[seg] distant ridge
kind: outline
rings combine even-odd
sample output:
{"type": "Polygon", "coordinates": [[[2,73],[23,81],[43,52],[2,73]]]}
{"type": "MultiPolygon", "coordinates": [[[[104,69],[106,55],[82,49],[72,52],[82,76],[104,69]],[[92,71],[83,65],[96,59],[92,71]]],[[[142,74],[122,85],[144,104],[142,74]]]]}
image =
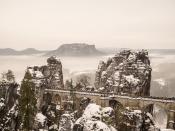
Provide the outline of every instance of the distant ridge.
{"type": "Polygon", "coordinates": [[[44,53],[47,51],[43,51],[37,50],[33,48],[29,48],[19,51],[9,48],[3,48],[5,49],[0,49],[0,55],[28,55],[35,54],[44,53]]]}
{"type": "Polygon", "coordinates": [[[64,44],[62,45],[57,49],[46,53],[45,56],[53,56],[51,55],[60,56],[81,56],[79,57],[84,56],[98,56],[106,54],[96,49],[95,45],[91,45],[83,43],[73,43],[71,44],[64,44]]]}
{"type": "MultiPolygon", "coordinates": [[[[166,55],[175,55],[175,49],[147,49],[150,55],[152,53],[166,55]]],[[[98,48],[98,50],[106,53],[107,54],[115,54],[115,53],[120,51],[124,49],[128,49],[127,50],[129,49],[134,50],[141,50],[139,49],[125,48],[117,48],[113,47],[115,48],[111,47],[108,47],[104,48],[98,48]]]]}
{"type": "MultiPolygon", "coordinates": [[[[91,45],[83,43],[74,43],[70,44],[64,44],[60,46],[60,47],[55,50],[48,51],[44,50],[45,51],[34,49],[36,48],[28,48],[19,51],[11,48],[0,48],[0,56],[11,55],[26,55],[39,54],[43,53],[45,57],[46,56],[50,56],[54,55],[59,56],[98,56],[108,54],[113,54],[119,51],[124,48],[114,48],[110,47],[102,48],[96,48],[95,45],[91,45]]],[[[153,53],[165,55],[175,55],[175,49],[148,49],[148,50],[150,54],[153,53]]],[[[128,49],[130,48],[125,48],[128,49]]],[[[136,48],[135,50],[137,50],[136,48]]]]}

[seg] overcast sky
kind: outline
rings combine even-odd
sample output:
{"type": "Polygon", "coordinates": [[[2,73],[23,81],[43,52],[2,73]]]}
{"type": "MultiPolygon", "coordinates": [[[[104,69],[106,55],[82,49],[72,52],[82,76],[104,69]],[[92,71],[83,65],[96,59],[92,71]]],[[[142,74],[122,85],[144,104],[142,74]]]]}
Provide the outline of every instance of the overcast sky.
{"type": "Polygon", "coordinates": [[[8,47],[18,49],[23,49],[29,47],[34,47],[38,49],[55,49],[60,45],[66,43],[83,43],[94,44],[98,47],[118,47],[141,48],[175,48],[175,0],[0,0],[0,48],[4,48],[8,47]]]}

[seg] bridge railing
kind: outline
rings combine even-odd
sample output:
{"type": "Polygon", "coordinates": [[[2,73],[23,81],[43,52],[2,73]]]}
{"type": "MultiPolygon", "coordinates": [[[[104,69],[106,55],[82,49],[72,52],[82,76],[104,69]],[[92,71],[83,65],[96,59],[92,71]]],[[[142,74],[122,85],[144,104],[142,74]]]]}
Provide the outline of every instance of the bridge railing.
{"type": "Polygon", "coordinates": [[[89,94],[97,94],[103,97],[107,97],[112,96],[110,97],[115,96],[113,97],[118,96],[128,97],[135,98],[144,98],[153,99],[166,100],[170,100],[175,101],[175,97],[167,98],[169,97],[163,97],[149,96],[138,96],[140,97],[134,96],[129,96],[116,93],[112,92],[106,92],[92,91],[84,91],[72,89],[71,90],[69,89],[63,89],[59,88],[61,89],[44,89],[47,91],[55,91],[53,92],[57,91],[61,91],[72,92],[76,93],[89,94]]]}

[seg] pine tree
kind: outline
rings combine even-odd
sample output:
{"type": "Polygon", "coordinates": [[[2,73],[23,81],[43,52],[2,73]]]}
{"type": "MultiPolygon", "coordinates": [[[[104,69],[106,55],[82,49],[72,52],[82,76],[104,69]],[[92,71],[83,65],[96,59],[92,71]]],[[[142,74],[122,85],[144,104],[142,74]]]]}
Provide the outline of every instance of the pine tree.
{"type": "Polygon", "coordinates": [[[1,74],[2,75],[2,79],[5,80],[9,81],[7,82],[13,82],[11,83],[15,82],[15,78],[14,74],[12,70],[8,70],[8,71],[1,74]]]}
{"type": "Polygon", "coordinates": [[[72,99],[72,103],[73,101],[72,105],[72,109],[74,112],[75,108],[75,101],[76,97],[75,90],[74,88],[72,79],[71,79],[70,83],[69,87],[70,85],[70,95],[72,99]]]}
{"type": "Polygon", "coordinates": [[[12,82],[16,81],[15,80],[14,74],[12,70],[8,70],[7,74],[6,72],[6,77],[8,81],[12,82]]]}
{"type": "Polygon", "coordinates": [[[37,109],[36,106],[37,101],[35,95],[35,84],[33,83],[31,74],[27,71],[25,74],[24,78],[22,82],[20,91],[19,106],[19,119],[20,125],[19,125],[21,130],[25,131],[29,131],[33,129],[32,128],[36,112],[37,109]]]}

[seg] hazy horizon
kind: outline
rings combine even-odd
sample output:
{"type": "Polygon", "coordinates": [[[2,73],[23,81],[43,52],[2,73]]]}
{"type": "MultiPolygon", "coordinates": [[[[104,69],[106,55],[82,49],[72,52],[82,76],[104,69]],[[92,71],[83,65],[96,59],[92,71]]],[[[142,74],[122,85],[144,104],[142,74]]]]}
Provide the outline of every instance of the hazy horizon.
{"type": "MultiPolygon", "coordinates": [[[[160,50],[158,49],[163,50],[175,50],[175,48],[143,48],[139,47],[141,48],[137,48],[129,47],[131,48],[127,47],[118,47],[112,46],[114,47],[110,46],[112,47],[108,46],[110,47],[105,47],[101,46],[103,47],[97,46],[94,44],[97,49],[110,49],[110,50],[114,49],[112,50],[117,49],[126,49],[124,48],[128,49],[135,50],[139,49],[137,50],[141,49],[140,50],[142,49],[155,50],[153,49],[160,50]]],[[[17,51],[22,51],[26,49],[35,49],[41,51],[48,51],[57,50],[55,49],[60,48],[58,47],[64,44],[59,44],[60,45],[56,47],[55,45],[53,48],[54,49],[47,49],[32,47],[26,47],[18,49],[19,48],[8,47],[4,47],[0,48],[1,49],[13,49],[17,51]]],[[[91,45],[93,44],[87,43],[85,43],[91,45]]],[[[66,43],[65,44],[69,44],[67,43],[66,43]]]]}
{"type": "Polygon", "coordinates": [[[151,48],[170,49],[175,48],[175,0],[111,0],[76,0],[72,1],[66,0],[16,0],[0,0],[0,48],[15,48],[13,49],[21,50],[29,47],[44,50],[52,50],[59,47],[61,44],[72,43],[82,43],[95,44],[97,48],[103,47],[128,48],[151,48]]]}

